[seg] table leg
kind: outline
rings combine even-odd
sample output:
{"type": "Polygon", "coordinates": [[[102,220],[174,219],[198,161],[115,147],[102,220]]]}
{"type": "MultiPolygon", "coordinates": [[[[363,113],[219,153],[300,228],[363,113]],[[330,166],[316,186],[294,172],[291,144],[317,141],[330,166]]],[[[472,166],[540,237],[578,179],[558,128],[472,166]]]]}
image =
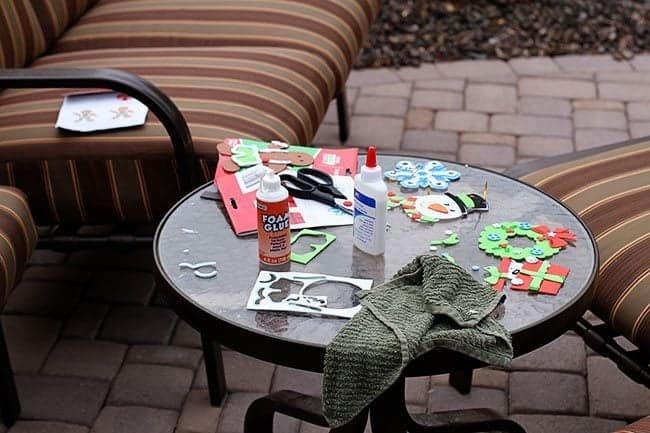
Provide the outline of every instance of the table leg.
{"type": "Polygon", "coordinates": [[[226,394],[226,383],[223,360],[220,345],[212,339],[202,334],[201,337],[205,364],[206,374],[208,385],[211,406],[221,406],[226,394]]]}
{"type": "Polygon", "coordinates": [[[461,370],[450,373],[449,378],[449,384],[454,388],[461,394],[466,395],[471,391],[473,372],[472,368],[467,370],[461,370]]]}
{"type": "Polygon", "coordinates": [[[406,433],[408,424],[409,416],[406,408],[405,399],[405,381],[404,377],[400,377],[396,383],[395,383],[372,403],[370,409],[370,421],[373,433],[406,433]]]}

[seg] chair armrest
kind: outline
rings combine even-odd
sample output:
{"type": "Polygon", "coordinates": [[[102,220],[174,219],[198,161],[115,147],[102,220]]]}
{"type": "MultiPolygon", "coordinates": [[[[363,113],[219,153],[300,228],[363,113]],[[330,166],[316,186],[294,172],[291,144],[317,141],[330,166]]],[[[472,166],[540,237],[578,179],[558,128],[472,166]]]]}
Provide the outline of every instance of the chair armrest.
{"type": "Polygon", "coordinates": [[[177,106],[172,102],[170,98],[152,83],[134,74],[122,70],[110,69],[85,69],[51,68],[36,69],[28,68],[16,68],[14,69],[0,69],[0,89],[13,88],[104,88],[124,93],[138,100],[149,108],[163,124],[171,140],[178,169],[178,173],[182,192],[188,192],[197,186],[197,177],[193,158],[194,154],[191,135],[188,125],[177,106]]]}

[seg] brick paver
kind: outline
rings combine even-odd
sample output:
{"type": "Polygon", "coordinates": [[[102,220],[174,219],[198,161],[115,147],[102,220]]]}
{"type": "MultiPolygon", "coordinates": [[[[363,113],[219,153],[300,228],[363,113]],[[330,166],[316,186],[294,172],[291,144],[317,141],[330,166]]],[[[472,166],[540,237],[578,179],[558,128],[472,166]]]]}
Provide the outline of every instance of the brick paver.
{"type": "Polygon", "coordinates": [[[110,308],[108,304],[104,303],[89,301],[81,301],[76,307],[67,321],[62,336],[74,338],[85,338],[89,339],[93,338],[97,335],[106,315],[110,308]]]}
{"type": "Polygon", "coordinates": [[[22,410],[21,417],[28,420],[37,420],[58,421],[89,426],[94,422],[104,403],[109,386],[109,382],[74,377],[40,376],[19,376],[15,379],[21,401],[22,410]]]}
{"type": "Polygon", "coordinates": [[[522,96],[519,100],[518,111],[523,114],[529,114],[547,116],[554,116],[567,117],[571,115],[572,108],[569,100],[565,99],[540,96],[522,96]]]}
{"type": "MultiPolygon", "coordinates": [[[[271,383],[274,375],[275,365],[232,351],[225,351],[223,355],[228,390],[235,392],[257,392],[268,393],[271,387],[271,383]]],[[[207,380],[205,374],[205,365],[202,363],[197,373],[193,386],[196,388],[207,388],[207,380]]]]}
{"type": "Polygon", "coordinates": [[[569,335],[564,335],[545,346],[535,351],[529,353],[514,360],[512,364],[512,368],[518,370],[547,370],[569,372],[580,374],[584,374],[586,368],[585,359],[585,345],[580,337],[569,335]]]}
{"type": "Polygon", "coordinates": [[[434,112],[429,109],[422,109],[414,108],[408,111],[406,119],[406,129],[431,129],[434,116],[434,112]]]}
{"type": "MultiPolygon", "coordinates": [[[[224,351],[229,393],[222,409],[209,406],[199,334],[174,314],[154,290],[152,274],[153,262],[150,248],[130,251],[82,250],[70,254],[37,250],[2,319],[23,405],[22,419],[8,433],[56,432],[87,433],[146,431],[156,433],[242,433],[244,412],[251,401],[269,391],[292,387],[317,396],[322,376],[264,363],[231,351],[224,351]]],[[[347,146],[375,145],[382,149],[477,164],[502,169],[522,161],[600,146],[631,137],[650,134],[650,56],[644,55],[627,62],[616,62],[607,57],[575,57],[452,62],[413,68],[353,71],[347,84],[351,117],[351,136],[347,146]]],[[[412,411],[487,406],[514,417],[533,433],[553,431],[605,433],[650,412],[650,391],[624,377],[611,362],[598,356],[571,333],[543,348],[514,361],[510,370],[484,368],[473,373],[474,390],[464,397],[448,386],[446,375],[409,380],[406,397],[412,411]]],[[[339,145],[335,105],[331,106],[315,141],[321,145],[339,145]]],[[[309,433],[328,431],[278,415],[276,432],[309,433]]]]}
{"type": "Polygon", "coordinates": [[[527,433],[547,433],[551,432],[566,433],[608,433],[613,432],[626,424],[621,421],[583,416],[553,415],[515,415],[511,417],[524,427],[527,433]]]}
{"type": "Polygon", "coordinates": [[[502,390],[474,387],[470,393],[466,395],[459,394],[454,388],[447,386],[440,386],[433,389],[429,396],[428,405],[428,410],[432,412],[462,409],[488,408],[496,411],[504,415],[508,415],[508,401],[506,392],[502,390]]]}
{"type": "Polygon", "coordinates": [[[428,130],[409,130],[405,132],[402,147],[407,151],[438,152],[446,152],[456,154],[458,147],[458,133],[450,131],[428,130]]]}
{"type": "Polygon", "coordinates": [[[14,290],[9,297],[5,306],[4,311],[12,314],[26,314],[31,315],[61,318],[70,312],[76,304],[82,291],[82,286],[76,283],[56,281],[41,281],[30,280],[23,281],[16,286],[18,290],[14,290]]]}
{"type": "Polygon", "coordinates": [[[488,127],[488,117],[486,114],[467,111],[439,111],[437,112],[434,124],[435,129],[442,130],[449,130],[458,132],[467,131],[472,131],[476,132],[487,131],[488,127]]]}
{"type": "Polygon", "coordinates": [[[539,157],[557,155],[570,152],[574,150],[572,140],[569,138],[534,136],[520,136],[518,143],[518,151],[520,155],[539,157]]]}
{"type": "Polygon", "coordinates": [[[54,319],[31,316],[6,315],[2,317],[2,323],[7,341],[7,345],[11,348],[10,353],[10,361],[16,373],[25,373],[29,374],[38,372],[44,363],[50,350],[56,343],[60,328],[61,322],[54,319]]]}
{"type": "Polygon", "coordinates": [[[650,102],[633,102],[628,104],[627,109],[628,116],[630,120],[650,120],[650,102]]]}
{"type": "Polygon", "coordinates": [[[650,414],[650,390],[635,383],[621,373],[612,361],[598,356],[588,357],[588,370],[589,404],[591,416],[637,419],[650,414]]]}
{"type": "Polygon", "coordinates": [[[509,392],[511,413],[545,413],[574,414],[585,415],[588,410],[586,381],[584,377],[580,375],[541,371],[522,372],[516,371],[510,374],[509,392]]]}
{"type": "Polygon", "coordinates": [[[467,110],[490,113],[515,113],[517,104],[517,92],[515,86],[507,86],[492,84],[468,84],[466,91],[466,101],[465,105],[467,110]]]}
{"type": "Polygon", "coordinates": [[[460,92],[464,90],[465,84],[465,79],[437,79],[433,80],[419,80],[415,82],[415,89],[428,89],[447,90],[460,92]]]}
{"type": "Polygon", "coordinates": [[[187,393],[189,392],[193,374],[193,370],[182,368],[145,364],[126,364],[116,377],[107,400],[108,404],[119,406],[129,405],[138,406],[151,406],[168,409],[176,410],[180,409],[187,393]]]}
{"type": "Polygon", "coordinates": [[[87,433],[89,429],[83,426],[58,422],[36,421],[18,421],[10,430],[11,433],[87,433]]]}
{"type": "Polygon", "coordinates": [[[596,97],[596,87],[594,83],[587,81],[548,78],[526,77],[519,80],[519,91],[520,95],[545,96],[563,98],[581,98],[583,99],[596,97]]]}
{"type": "Polygon", "coordinates": [[[536,135],[549,136],[570,137],[572,133],[572,124],[569,119],[549,116],[513,115],[504,115],[499,114],[492,116],[490,129],[495,132],[523,135],[536,135]]]}
{"type": "Polygon", "coordinates": [[[379,96],[358,96],[354,109],[354,114],[377,115],[381,115],[401,117],[405,116],[408,109],[408,103],[407,98],[379,96]]]}
{"type": "Polygon", "coordinates": [[[163,344],[168,342],[175,325],[176,319],[176,315],[168,309],[154,307],[136,306],[118,306],[113,308],[107,317],[102,328],[101,338],[132,344],[163,344]]]}
{"type": "Polygon", "coordinates": [[[172,433],[176,424],[177,415],[174,411],[144,407],[105,407],[97,419],[91,431],[93,433],[129,433],[133,432],[164,433],[172,433]]]}
{"type": "Polygon", "coordinates": [[[107,271],[95,274],[94,278],[89,288],[86,293],[86,297],[96,300],[108,302],[131,304],[146,305],[153,295],[154,287],[154,279],[150,272],[130,272],[126,276],[124,271],[107,271]]]}
{"type": "Polygon", "coordinates": [[[131,347],[126,358],[126,362],[132,363],[151,364],[168,365],[194,369],[197,367],[201,359],[202,354],[201,350],[175,346],[161,345],[137,345],[131,347]]]}
{"type": "Polygon", "coordinates": [[[110,381],[117,373],[122,363],[127,349],[126,345],[105,341],[63,339],[59,341],[50,354],[43,370],[44,374],[60,376],[75,376],[110,381]]]}
{"type": "Polygon", "coordinates": [[[598,128],[582,128],[580,129],[576,129],[575,134],[575,141],[576,149],[579,150],[587,149],[627,140],[629,137],[629,133],[625,130],[606,129],[598,128]]]}
{"type": "Polygon", "coordinates": [[[186,399],[178,422],[176,433],[211,433],[215,432],[218,424],[221,412],[221,408],[211,406],[209,399],[209,394],[207,390],[192,390],[188,395],[186,399]]]}
{"type": "Polygon", "coordinates": [[[417,108],[444,109],[449,110],[457,110],[462,108],[463,104],[463,95],[460,93],[442,90],[415,90],[412,96],[411,105],[417,108]]]}

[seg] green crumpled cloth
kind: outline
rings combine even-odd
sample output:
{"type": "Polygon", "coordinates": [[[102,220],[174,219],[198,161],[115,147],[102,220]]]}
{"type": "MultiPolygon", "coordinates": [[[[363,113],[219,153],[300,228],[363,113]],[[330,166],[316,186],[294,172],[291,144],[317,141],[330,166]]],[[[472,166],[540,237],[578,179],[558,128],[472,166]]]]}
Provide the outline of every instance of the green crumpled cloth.
{"type": "Polygon", "coordinates": [[[417,257],[397,273],[392,280],[367,292],[360,293],[362,309],[340,330],[326,349],[323,384],[323,410],[331,428],[340,427],[350,421],[400,377],[402,372],[410,361],[433,348],[443,348],[459,352],[486,363],[504,367],[509,365],[513,355],[511,338],[507,330],[489,314],[505,299],[504,295],[478,282],[461,267],[439,256],[425,255],[417,257]]]}

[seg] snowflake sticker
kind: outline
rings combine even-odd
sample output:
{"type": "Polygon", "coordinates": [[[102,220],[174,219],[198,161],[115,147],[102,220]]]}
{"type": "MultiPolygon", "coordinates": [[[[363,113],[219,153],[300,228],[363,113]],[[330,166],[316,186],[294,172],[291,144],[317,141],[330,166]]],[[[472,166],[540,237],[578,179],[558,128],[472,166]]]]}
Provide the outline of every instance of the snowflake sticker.
{"type": "Polygon", "coordinates": [[[448,170],[441,162],[433,160],[426,162],[414,162],[402,160],[396,163],[394,170],[389,170],[384,173],[384,177],[390,181],[397,182],[405,189],[410,190],[416,190],[420,188],[427,188],[438,191],[444,191],[448,189],[449,182],[458,180],[461,176],[460,172],[453,170],[448,170]]]}

